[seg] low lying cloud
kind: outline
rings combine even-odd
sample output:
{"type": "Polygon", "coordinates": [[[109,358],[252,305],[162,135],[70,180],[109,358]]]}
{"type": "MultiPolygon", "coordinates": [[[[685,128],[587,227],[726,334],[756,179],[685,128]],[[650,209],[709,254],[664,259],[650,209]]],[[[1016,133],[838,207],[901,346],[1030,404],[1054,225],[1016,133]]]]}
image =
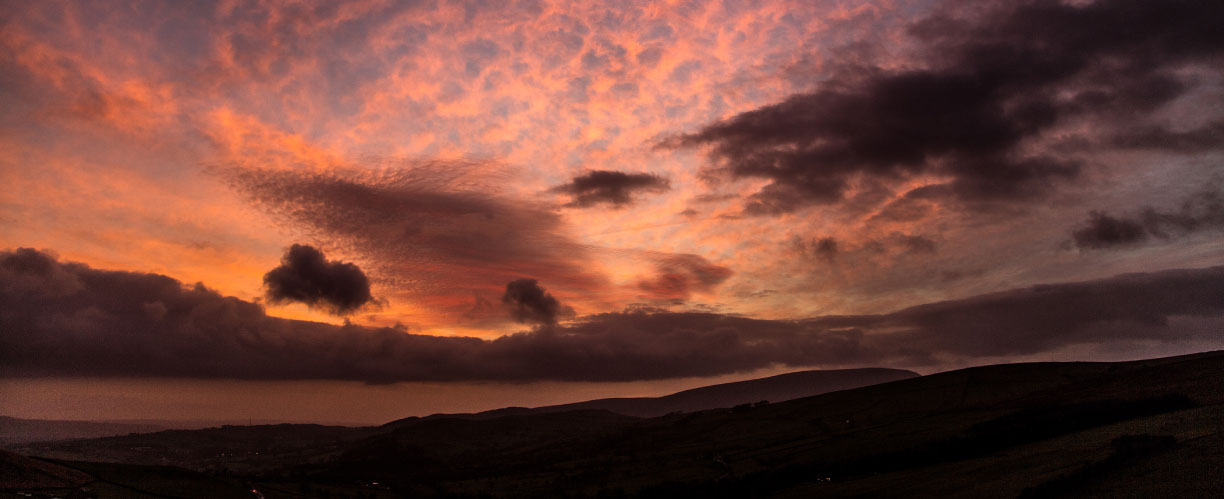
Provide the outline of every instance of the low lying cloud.
{"type": "Polygon", "coordinates": [[[670,187],[667,178],[647,173],[629,173],[617,171],[595,170],[576,176],[568,183],[553,187],[550,191],[570,195],[572,200],[564,206],[584,208],[602,204],[618,207],[630,204],[633,200],[633,196],[639,193],[655,193],[667,191],[670,187]]]}
{"type": "Polygon", "coordinates": [[[1143,208],[1136,217],[1115,217],[1102,212],[1090,212],[1090,219],[1072,232],[1072,242],[1079,250],[1096,250],[1138,245],[1153,239],[1168,240],[1204,230],[1224,230],[1224,200],[1218,192],[1206,191],[1195,195],[1184,201],[1176,211],[1164,211],[1151,207],[1143,208]]]}
{"type": "Polygon", "coordinates": [[[294,244],[283,257],[281,265],[267,272],[263,278],[266,289],[266,298],[273,303],[300,302],[336,315],[346,315],[377,302],[371,294],[369,280],[359,267],[351,263],[327,260],[322,252],[308,245],[294,244]]]}
{"type": "MultiPolygon", "coordinates": [[[[1169,2],[1031,0],[998,2],[957,15],[949,9],[909,26],[908,31],[919,50],[900,69],[847,60],[815,89],[666,140],[664,147],[707,147],[716,170],[736,179],[753,178],[771,181],[748,199],[744,212],[750,215],[784,214],[806,206],[842,202],[853,180],[864,178],[895,183],[922,175],[946,179],[946,195],[968,202],[1010,202],[1035,198],[1078,176],[1084,160],[1049,148],[1060,125],[1088,122],[1096,137],[1114,137],[1114,147],[1158,149],[1189,154],[1218,146],[1218,109],[1204,128],[1181,132],[1171,131],[1155,117],[1157,110],[1195,88],[1202,72],[1219,73],[1213,66],[1224,52],[1224,36],[1212,20],[1224,15],[1224,4],[1209,0],[1189,0],[1169,2]]],[[[915,216],[912,211],[895,210],[891,217],[915,216]]]]}
{"type": "Polygon", "coordinates": [[[1095,281],[1045,285],[920,306],[880,315],[830,316],[799,320],[762,320],[715,313],[677,313],[642,308],[583,317],[574,322],[526,331],[492,340],[412,334],[397,329],[333,325],[268,317],[259,305],[219,294],[199,284],[190,287],[162,275],[99,270],[26,248],[0,254],[0,376],[160,376],[255,379],[337,379],[388,382],[414,380],[634,380],[723,374],[772,366],[937,366],[946,361],[1027,355],[1079,344],[1107,344],[1117,349],[1131,342],[1224,341],[1224,267],[1124,275],[1095,281]],[[1186,321],[1207,321],[1205,328],[1176,327],[1186,321]]]}
{"type": "Polygon", "coordinates": [[[1072,236],[1076,246],[1080,249],[1101,249],[1140,243],[1149,239],[1149,234],[1143,223],[1137,220],[1116,218],[1102,212],[1092,211],[1088,222],[1073,232],[1072,236]]]}

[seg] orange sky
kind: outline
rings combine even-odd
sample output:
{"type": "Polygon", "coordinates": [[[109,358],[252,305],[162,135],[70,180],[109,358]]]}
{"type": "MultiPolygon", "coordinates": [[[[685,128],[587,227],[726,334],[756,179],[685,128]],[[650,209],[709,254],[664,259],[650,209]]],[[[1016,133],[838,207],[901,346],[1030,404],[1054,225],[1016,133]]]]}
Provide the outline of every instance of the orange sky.
{"type": "MultiPolygon", "coordinates": [[[[526,1],[484,6],[478,2],[232,2],[8,2],[0,35],[0,185],[0,250],[32,246],[97,268],[158,273],[254,302],[266,293],[262,278],[294,243],[310,244],[366,270],[383,305],[347,318],[357,324],[387,326],[398,323],[423,334],[495,337],[525,328],[499,313],[478,315],[481,303],[497,303],[508,276],[534,278],[579,316],[619,310],[634,304],[772,319],[889,312],[903,307],[1047,282],[1092,279],[1128,272],[1217,264],[1224,260],[1224,246],[1211,234],[1125,252],[1079,252],[1068,249],[1069,234],[1090,210],[1130,210],[1135,198],[1163,207],[1219,179],[1218,152],[1196,157],[1136,153],[1095,155],[1076,185],[1026,208],[1022,216],[968,214],[930,200],[917,218],[891,220],[877,215],[914,188],[948,180],[928,173],[901,178],[884,187],[865,177],[852,182],[844,202],[767,217],[742,217],[746,197],[767,183],[759,179],[714,179],[705,150],[659,148],[660,141],[812,89],[847,61],[868,61],[882,69],[912,65],[914,46],[904,23],[935,8],[927,1],[583,2],[526,1]],[[476,191],[501,205],[555,218],[539,234],[563,243],[568,275],[524,256],[521,267],[411,260],[421,253],[370,250],[278,212],[235,185],[233,171],[372,175],[430,165],[456,174],[431,186],[447,193],[476,191]],[[568,197],[551,189],[593,169],[653,174],[669,181],[666,192],[642,193],[626,206],[564,207],[568,197]],[[729,271],[726,280],[664,292],[652,285],[677,254],[729,271]],[[813,255],[814,241],[827,237],[839,241],[837,264],[813,255]],[[918,237],[932,249],[909,245],[918,237]]],[[[269,304],[269,315],[335,323],[345,320],[299,304],[269,304]]],[[[1160,112],[1185,118],[1221,87],[1215,80],[1160,112]]],[[[1064,123],[1056,131],[1071,136],[1091,123],[1064,123]]]]}
{"type": "MultiPolygon", "coordinates": [[[[13,221],[0,238],[0,245],[50,248],[65,257],[109,268],[157,272],[249,299],[262,295],[260,278],[291,242],[313,242],[248,205],[206,170],[210,166],[242,165],[262,168],[315,169],[341,165],[368,169],[396,159],[443,158],[493,161],[508,172],[500,180],[507,195],[550,202],[546,189],[578,171],[598,169],[666,172],[672,191],[623,210],[564,210],[566,235],[602,251],[597,265],[612,285],[596,303],[576,297],[567,301],[585,313],[641,301],[634,286],[650,265],[620,250],[693,253],[746,273],[759,257],[743,259],[745,227],[719,218],[728,203],[703,205],[698,216],[680,216],[705,189],[697,177],[699,162],[692,154],[654,151],[652,144],[659,138],[777,98],[796,86],[776,77],[812,54],[781,52],[781,46],[818,44],[827,24],[857,14],[870,16],[890,6],[771,4],[732,13],[721,6],[666,3],[628,7],[616,3],[544,4],[498,9],[451,5],[390,6],[382,2],[354,2],[318,12],[296,3],[259,6],[222,4],[204,20],[184,6],[144,5],[111,11],[84,5],[46,3],[22,7],[3,34],[20,77],[14,97],[32,97],[17,104],[0,145],[5,156],[6,209],[13,221]]],[[[472,332],[446,316],[383,287],[390,306],[366,320],[379,323],[402,322],[444,332],[472,332]]],[[[729,301],[758,313],[804,312],[821,308],[736,303],[735,297],[715,294],[697,298],[710,303],[729,301]]],[[[273,314],[335,321],[301,307],[273,307],[273,314]]],[[[363,263],[360,254],[334,254],[363,263]]],[[[789,235],[772,234],[771,245],[789,235]]]]}
{"type": "MultiPolygon", "coordinates": [[[[828,270],[796,258],[791,241],[818,234],[857,244],[900,236],[922,235],[948,248],[983,239],[952,216],[900,223],[873,222],[868,214],[815,209],[770,220],[725,219],[739,210],[738,199],[699,200],[756,190],[754,182],[712,186],[701,179],[702,158],[694,152],[657,150],[656,141],[809,88],[824,59],[838,56],[843,44],[868,35],[891,39],[898,18],[917,6],[895,2],[770,2],[728,10],[729,4],[526,3],[507,8],[352,1],[328,10],[291,2],[258,6],[223,2],[212,13],[193,12],[186,5],[140,4],[116,10],[72,3],[42,2],[17,7],[2,34],[12,75],[1,143],[6,221],[0,245],[44,248],[99,267],[162,273],[250,300],[261,295],[261,274],[274,266],[284,248],[295,242],[322,245],[335,257],[374,267],[368,256],[334,247],[253,207],[208,169],[231,166],[279,169],[386,168],[404,160],[465,159],[497,165],[496,189],[509,198],[541,203],[564,201],[547,189],[582,171],[600,169],[664,174],[673,188],[620,209],[560,209],[562,235],[592,249],[591,271],[607,280],[595,294],[544,280],[540,283],[581,313],[614,310],[634,302],[654,303],[636,284],[651,274],[650,258],[639,252],[697,254],[736,273],[719,287],[688,297],[687,304],[764,317],[792,317],[823,313],[881,312],[917,303],[1019,285],[1082,268],[1078,256],[1059,251],[1057,237],[1024,237],[1029,247],[1018,251],[1006,236],[990,238],[999,246],[963,255],[872,257],[828,270]],[[981,277],[951,286],[934,279],[933,266],[981,277]],[[999,250],[1017,263],[998,265],[999,250]]],[[[388,307],[354,320],[376,324],[406,323],[442,334],[490,334],[456,320],[455,310],[472,305],[474,298],[443,283],[418,283],[419,294],[385,285],[375,269],[376,295],[388,298],[388,307]]],[[[1114,258],[1078,272],[1094,278],[1139,267],[1137,262],[1114,258]]],[[[337,320],[299,306],[276,306],[271,313],[288,317],[337,320]]],[[[486,282],[492,300],[502,282],[486,282]]],[[[1175,265],[1188,257],[1159,255],[1175,265]]],[[[914,178],[911,187],[939,180],[914,178]]]]}

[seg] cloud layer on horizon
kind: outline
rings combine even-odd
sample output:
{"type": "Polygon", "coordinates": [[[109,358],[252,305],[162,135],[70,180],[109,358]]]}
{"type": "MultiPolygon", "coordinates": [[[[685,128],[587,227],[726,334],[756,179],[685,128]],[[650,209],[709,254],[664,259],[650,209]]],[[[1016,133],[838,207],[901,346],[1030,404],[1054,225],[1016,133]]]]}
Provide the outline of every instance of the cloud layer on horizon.
{"type": "Polygon", "coordinates": [[[625,381],[734,373],[776,365],[833,367],[858,366],[936,367],[953,359],[1004,358],[1049,351],[1073,345],[1110,344],[1114,349],[1130,344],[1142,354],[1142,342],[1223,341],[1224,303],[1224,267],[1124,275],[1094,281],[1044,285],[919,306],[881,315],[827,316],[798,320],[761,320],[723,314],[636,309],[587,316],[561,325],[538,328],[490,340],[412,334],[398,329],[334,325],[269,317],[259,305],[154,274],[98,270],[32,249],[0,252],[0,376],[142,376],[253,379],[335,379],[386,382],[418,380],[517,380],[625,381]]]}

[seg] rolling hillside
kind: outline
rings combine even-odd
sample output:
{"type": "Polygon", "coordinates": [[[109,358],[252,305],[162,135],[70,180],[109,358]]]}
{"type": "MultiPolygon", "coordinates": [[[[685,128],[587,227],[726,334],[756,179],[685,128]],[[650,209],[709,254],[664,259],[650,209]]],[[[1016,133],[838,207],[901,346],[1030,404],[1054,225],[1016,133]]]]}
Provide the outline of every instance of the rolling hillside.
{"type": "Polygon", "coordinates": [[[609,398],[577,403],[536,408],[534,412],[555,412],[588,409],[603,410],[636,417],[655,417],[677,412],[692,412],[711,409],[733,407],[737,405],[763,401],[778,402],[916,377],[917,373],[906,370],[871,368],[867,369],[821,370],[795,372],[765,378],[700,387],[657,398],[609,398]]]}
{"type": "Polygon", "coordinates": [[[408,418],[391,422],[389,426],[420,419],[454,418],[481,419],[582,410],[606,411],[629,416],[649,418],[677,412],[691,412],[720,408],[728,408],[747,403],[786,401],[835,391],[851,389],[915,377],[920,374],[906,370],[878,368],[800,371],[763,378],[705,386],[658,397],[608,398],[572,403],[532,408],[511,407],[470,414],[437,414],[423,418],[408,418]]]}
{"type": "MultiPolygon", "coordinates": [[[[582,410],[481,417],[436,417],[403,420],[380,428],[352,429],[295,426],[224,428],[210,434],[166,432],[153,434],[167,445],[160,458],[170,455],[170,445],[197,449],[210,440],[209,460],[192,461],[190,454],[178,456],[178,465],[256,484],[267,497],[317,497],[318,491],[375,497],[942,497],[1023,497],[1206,496],[1224,485],[1224,352],[1122,363],[1036,363],[986,366],[906,379],[781,402],[637,418],[602,410],[582,410]],[[255,441],[262,442],[261,459],[217,459],[217,453],[251,451],[255,441]]],[[[65,459],[101,458],[111,451],[133,464],[153,465],[160,454],[131,454],[135,436],[27,447],[22,452],[65,459]]]]}

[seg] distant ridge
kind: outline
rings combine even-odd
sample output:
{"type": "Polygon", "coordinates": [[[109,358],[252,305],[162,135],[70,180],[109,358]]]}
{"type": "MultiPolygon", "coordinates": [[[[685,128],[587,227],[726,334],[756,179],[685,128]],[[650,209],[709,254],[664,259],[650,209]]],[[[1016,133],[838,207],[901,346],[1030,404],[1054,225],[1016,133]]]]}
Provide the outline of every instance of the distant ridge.
{"type": "Polygon", "coordinates": [[[677,412],[688,412],[731,407],[738,405],[763,401],[778,402],[917,377],[921,375],[912,371],[886,368],[862,368],[862,369],[816,370],[794,372],[763,378],[700,387],[660,397],[608,398],[573,403],[532,408],[511,407],[470,414],[437,414],[424,418],[406,418],[387,425],[419,419],[444,418],[486,419],[506,416],[538,414],[582,410],[602,410],[628,416],[650,418],[677,412]]]}
{"type": "Polygon", "coordinates": [[[22,419],[0,415],[0,445],[71,439],[95,438],[165,430],[166,426],[155,424],[119,423],[83,421],[22,419]]]}
{"type": "MultiPolygon", "coordinates": [[[[92,421],[88,420],[62,420],[26,419],[0,415],[0,446],[41,442],[78,439],[88,439],[148,433],[170,430],[195,430],[229,426],[274,425],[287,423],[280,420],[249,419],[199,420],[175,420],[141,419],[92,421]]],[[[321,425],[358,427],[363,425],[325,422],[321,425]]]]}
{"type": "Polygon", "coordinates": [[[713,385],[691,389],[656,398],[608,398],[576,403],[535,408],[536,412],[552,412],[585,409],[600,409],[635,417],[655,417],[674,412],[691,412],[710,409],[731,407],[742,404],[763,401],[778,402],[916,377],[917,373],[906,370],[879,368],[801,371],[757,379],[713,385]]]}

